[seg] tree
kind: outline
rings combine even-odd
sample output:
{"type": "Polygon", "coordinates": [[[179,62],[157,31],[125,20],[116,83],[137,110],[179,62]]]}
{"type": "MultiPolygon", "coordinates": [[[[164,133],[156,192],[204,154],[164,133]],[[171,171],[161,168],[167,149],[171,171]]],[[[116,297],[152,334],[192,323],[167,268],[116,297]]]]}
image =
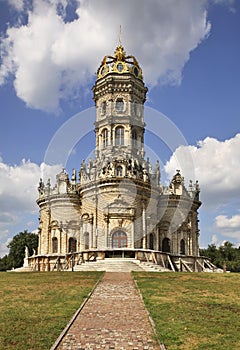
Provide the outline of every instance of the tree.
{"type": "Polygon", "coordinates": [[[0,271],[5,271],[9,269],[10,269],[9,261],[8,256],[9,255],[6,255],[2,258],[0,258],[0,271]]]}
{"type": "Polygon", "coordinates": [[[219,254],[219,252],[215,244],[210,244],[207,249],[200,249],[200,255],[209,257],[212,261],[213,261],[218,258],[219,254]]]}
{"type": "Polygon", "coordinates": [[[203,256],[209,257],[214,265],[221,268],[226,264],[227,270],[234,272],[240,272],[240,246],[239,248],[235,248],[233,244],[231,242],[227,241],[225,243],[218,248],[213,244],[209,245],[207,249],[201,249],[199,253],[203,256]]]}
{"type": "Polygon", "coordinates": [[[13,237],[12,241],[10,242],[8,246],[9,250],[8,259],[8,263],[10,268],[17,268],[23,266],[24,259],[25,253],[25,248],[27,245],[29,252],[30,257],[33,253],[33,249],[37,249],[38,245],[38,237],[36,234],[28,232],[27,230],[23,230],[25,231],[19,233],[13,237]]]}
{"type": "Polygon", "coordinates": [[[234,261],[237,257],[237,251],[234,247],[234,246],[231,242],[227,241],[224,244],[219,247],[219,250],[222,257],[225,261],[234,261]]]}

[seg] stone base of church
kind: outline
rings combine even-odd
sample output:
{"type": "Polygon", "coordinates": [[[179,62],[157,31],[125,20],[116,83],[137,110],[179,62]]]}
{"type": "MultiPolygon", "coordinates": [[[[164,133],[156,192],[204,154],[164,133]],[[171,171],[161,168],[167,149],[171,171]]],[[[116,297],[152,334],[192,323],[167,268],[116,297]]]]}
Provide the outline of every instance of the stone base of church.
{"type": "Polygon", "coordinates": [[[197,272],[210,271],[214,272],[218,269],[211,263],[209,259],[205,257],[198,256],[176,255],[164,252],[146,249],[116,248],[118,249],[108,249],[102,250],[94,249],[65,254],[57,254],[35,255],[28,258],[28,265],[31,271],[74,271],[74,267],[85,263],[85,262],[116,258],[119,259],[130,259],[137,260],[141,262],[147,262],[158,265],[171,271],[178,272],[178,271],[185,272],[197,272]]]}

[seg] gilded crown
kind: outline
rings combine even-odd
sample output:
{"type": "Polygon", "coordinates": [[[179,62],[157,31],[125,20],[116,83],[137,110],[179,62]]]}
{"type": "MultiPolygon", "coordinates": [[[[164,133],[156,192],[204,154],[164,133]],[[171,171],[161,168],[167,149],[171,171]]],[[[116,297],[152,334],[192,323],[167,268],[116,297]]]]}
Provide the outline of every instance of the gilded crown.
{"type": "Polygon", "coordinates": [[[97,75],[97,79],[100,79],[104,77],[110,73],[115,73],[120,74],[129,73],[133,75],[137,78],[143,80],[142,70],[138,63],[138,62],[134,56],[130,55],[127,56],[122,45],[118,45],[114,53],[114,56],[108,56],[110,55],[105,56],[101,63],[100,67],[98,68],[97,75]]]}

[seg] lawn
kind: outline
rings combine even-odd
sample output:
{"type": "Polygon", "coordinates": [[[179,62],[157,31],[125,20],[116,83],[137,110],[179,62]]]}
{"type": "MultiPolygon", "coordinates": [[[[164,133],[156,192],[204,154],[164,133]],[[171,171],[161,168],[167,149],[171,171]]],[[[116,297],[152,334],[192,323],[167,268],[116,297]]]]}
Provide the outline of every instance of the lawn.
{"type": "Polygon", "coordinates": [[[144,302],[154,321],[158,337],[168,350],[240,350],[240,274],[187,273],[134,273],[135,278],[143,296],[144,302]]]}
{"type": "MultiPolygon", "coordinates": [[[[144,301],[154,321],[159,339],[164,343],[168,350],[240,350],[240,274],[186,273],[133,273],[143,296],[144,301]]],[[[0,350],[45,350],[49,349],[102,274],[95,272],[45,272],[43,273],[0,273],[0,350]]]]}
{"type": "Polygon", "coordinates": [[[45,350],[49,349],[81,304],[101,276],[101,273],[95,272],[46,272],[42,273],[0,273],[0,350],[45,350]]]}

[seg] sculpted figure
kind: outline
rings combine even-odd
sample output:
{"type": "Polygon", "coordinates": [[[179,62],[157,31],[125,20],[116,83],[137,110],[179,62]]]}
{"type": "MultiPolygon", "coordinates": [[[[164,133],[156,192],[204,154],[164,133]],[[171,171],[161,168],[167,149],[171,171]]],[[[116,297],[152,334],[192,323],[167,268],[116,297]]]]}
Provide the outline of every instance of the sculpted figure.
{"type": "Polygon", "coordinates": [[[40,179],[38,189],[39,195],[43,195],[44,191],[44,184],[41,177],[40,179]]]}

